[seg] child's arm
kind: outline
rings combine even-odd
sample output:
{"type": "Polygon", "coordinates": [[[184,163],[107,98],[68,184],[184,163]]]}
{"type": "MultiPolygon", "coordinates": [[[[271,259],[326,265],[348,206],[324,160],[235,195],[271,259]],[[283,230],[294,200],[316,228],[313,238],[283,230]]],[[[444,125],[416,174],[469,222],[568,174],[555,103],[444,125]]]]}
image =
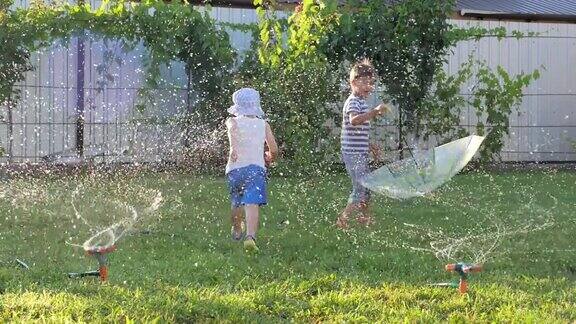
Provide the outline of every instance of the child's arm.
{"type": "Polygon", "coordinates": [[[265,140],[268,147],[269,156],[267,153],[266,157],[268,161],[266,162],[270,163],[277,159],[278,151],[278,147],[274,136],[270,126],[268,122],[266,122],[265,135],[265,140]]]}
{"type": "Polygon", "coordinates": [[[237,123],[232,118],[228,118],[226,121],[226,125],[228,130],[228,137],[230,146],[229,157],[231,162],[236,162],[238,158],[237,149],[238,144],[237,137],[237,123]]]}
{"type": "Polygon", "coordinates": [[[376,107],[370,111],[365,113],[355,114],[351,113],[350,116],[350,123],[354,126],[360,125],[367,121],[372,119],[379,115],[383,115],[385,113],[389,113],[391,112],[391,108],[386,104],[381,104],[376,107]]]}
{"type": "Polygon", "coordinates": [[[370,143],[369,146],[369,148],[373,156],[373,160],[376,161],[380,161],[381,155],[381,149],[379,145],[375,143],[370,143]]]}

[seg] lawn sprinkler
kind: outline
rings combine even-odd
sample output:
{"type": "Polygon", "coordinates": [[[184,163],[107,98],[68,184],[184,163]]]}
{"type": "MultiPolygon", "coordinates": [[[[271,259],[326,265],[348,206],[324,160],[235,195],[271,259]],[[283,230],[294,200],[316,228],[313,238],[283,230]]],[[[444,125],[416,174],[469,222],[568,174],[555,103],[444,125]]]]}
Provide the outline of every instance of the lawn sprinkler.
{"type": "Polygon", "coordinates": [[[481,264],[454,263],[455,264],[447,264],[445,267],[446,271],[451,272],[456,272],[460,277],[460,279],[458,287],[461,294],[465,294],[468,289],[468,285],[467,278],[469,273],[480,272],[484,269],[481,264]]]}
{"type": "Polygon", "coordinates": [[[111,246],[104,247],[100,246],[84,250],[86,251],[86,255],[95,257],[97,259],[99,266],[99,270],[79,273],[69,273],[68,276],[70,278],[81,278],[91,276],[98,276],[101,282],[106,282],[108,278],[108,263],[107,254],[116,250],[116,245],[109,245],[111,246]]]}

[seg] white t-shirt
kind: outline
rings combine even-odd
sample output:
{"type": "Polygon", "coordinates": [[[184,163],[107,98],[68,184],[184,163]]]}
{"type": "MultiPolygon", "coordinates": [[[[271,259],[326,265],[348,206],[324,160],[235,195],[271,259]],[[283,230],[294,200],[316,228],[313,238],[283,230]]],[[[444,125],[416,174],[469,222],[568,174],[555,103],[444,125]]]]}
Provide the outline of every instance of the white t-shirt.
{"type": "Polygon", "coordinates": [[[229,159],[226,168],[226,174],[232,170],[251,165],[256,165],[265,168],[264,155],[264,148],[266,133],[266,123],[263,119],[252,117],[239,116],[230,118],[226,122],[229,139],[233,122],[235,122],[237,131],[236,135],[237,147],[237,159],[234,163],[229,159]]]}

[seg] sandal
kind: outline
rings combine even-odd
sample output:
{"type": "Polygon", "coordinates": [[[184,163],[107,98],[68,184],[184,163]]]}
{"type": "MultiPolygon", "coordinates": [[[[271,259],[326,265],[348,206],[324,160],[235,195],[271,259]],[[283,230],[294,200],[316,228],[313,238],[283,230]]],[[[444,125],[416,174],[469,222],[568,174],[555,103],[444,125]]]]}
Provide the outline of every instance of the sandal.
{"type": "Polygon", "coordinates": [[[259,250],[255,242],[255,238],[251,235],[247,235],[244,241],[244,247],[247,252],[258,252],[259,250]]]}

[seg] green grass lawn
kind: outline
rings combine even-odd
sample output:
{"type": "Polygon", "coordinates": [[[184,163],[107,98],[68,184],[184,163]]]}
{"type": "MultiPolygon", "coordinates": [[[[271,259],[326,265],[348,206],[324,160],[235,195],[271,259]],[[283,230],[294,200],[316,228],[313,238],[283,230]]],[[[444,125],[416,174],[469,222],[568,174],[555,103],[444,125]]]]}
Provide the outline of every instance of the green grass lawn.
{"type": "Polygon", "coordinates": [[[258,255],[247,255],[240,244],[230,240],[229,203],[224,179],[180,174],[149,174],[127,177],[115,176],[10,180],[3,183],[0,197],[0,321],[120,321],[199,322],[354,321],[366,322],[381,321],[568,322],[576,320],[576,174],[568,172],[526,172],[492,173],[473,172],[458,176],[431,196],[407,201],[393,201],[380,196],[374,198],[375,225],[369,228],[354,226],[346,233],[333,226],[338,211],[345,205],[350,188],[349,181],[343,174],[312,179],[274,178],[270,180],[269,205],[262,210],[258,255]],[[96,269],[96,261],[66,242],[81,243],[91,231],[111,224],[129,214],[127,204],[132,205],[142,218],[133,231],[118,242],[118,250],[110,255],[110,279],[101,285],[96,278],[68,279],[66,272],[96,269]],[[456,276],[442,270],[447,261],[471,261],[475,258],[485,259],[485,272],[471,276],[469,294],[461,296],[455,289],[433,287],[428,284],[455,280],[456,276]],[[147,213],[146,208],[157,190],[162,192],[164,202],[157,212],[147,213]],[[455,247],[437,258],[433,252],[450,244],[455,247]],[[16,258],[29,264],[29,271],[17,266],[16,258]]]}

